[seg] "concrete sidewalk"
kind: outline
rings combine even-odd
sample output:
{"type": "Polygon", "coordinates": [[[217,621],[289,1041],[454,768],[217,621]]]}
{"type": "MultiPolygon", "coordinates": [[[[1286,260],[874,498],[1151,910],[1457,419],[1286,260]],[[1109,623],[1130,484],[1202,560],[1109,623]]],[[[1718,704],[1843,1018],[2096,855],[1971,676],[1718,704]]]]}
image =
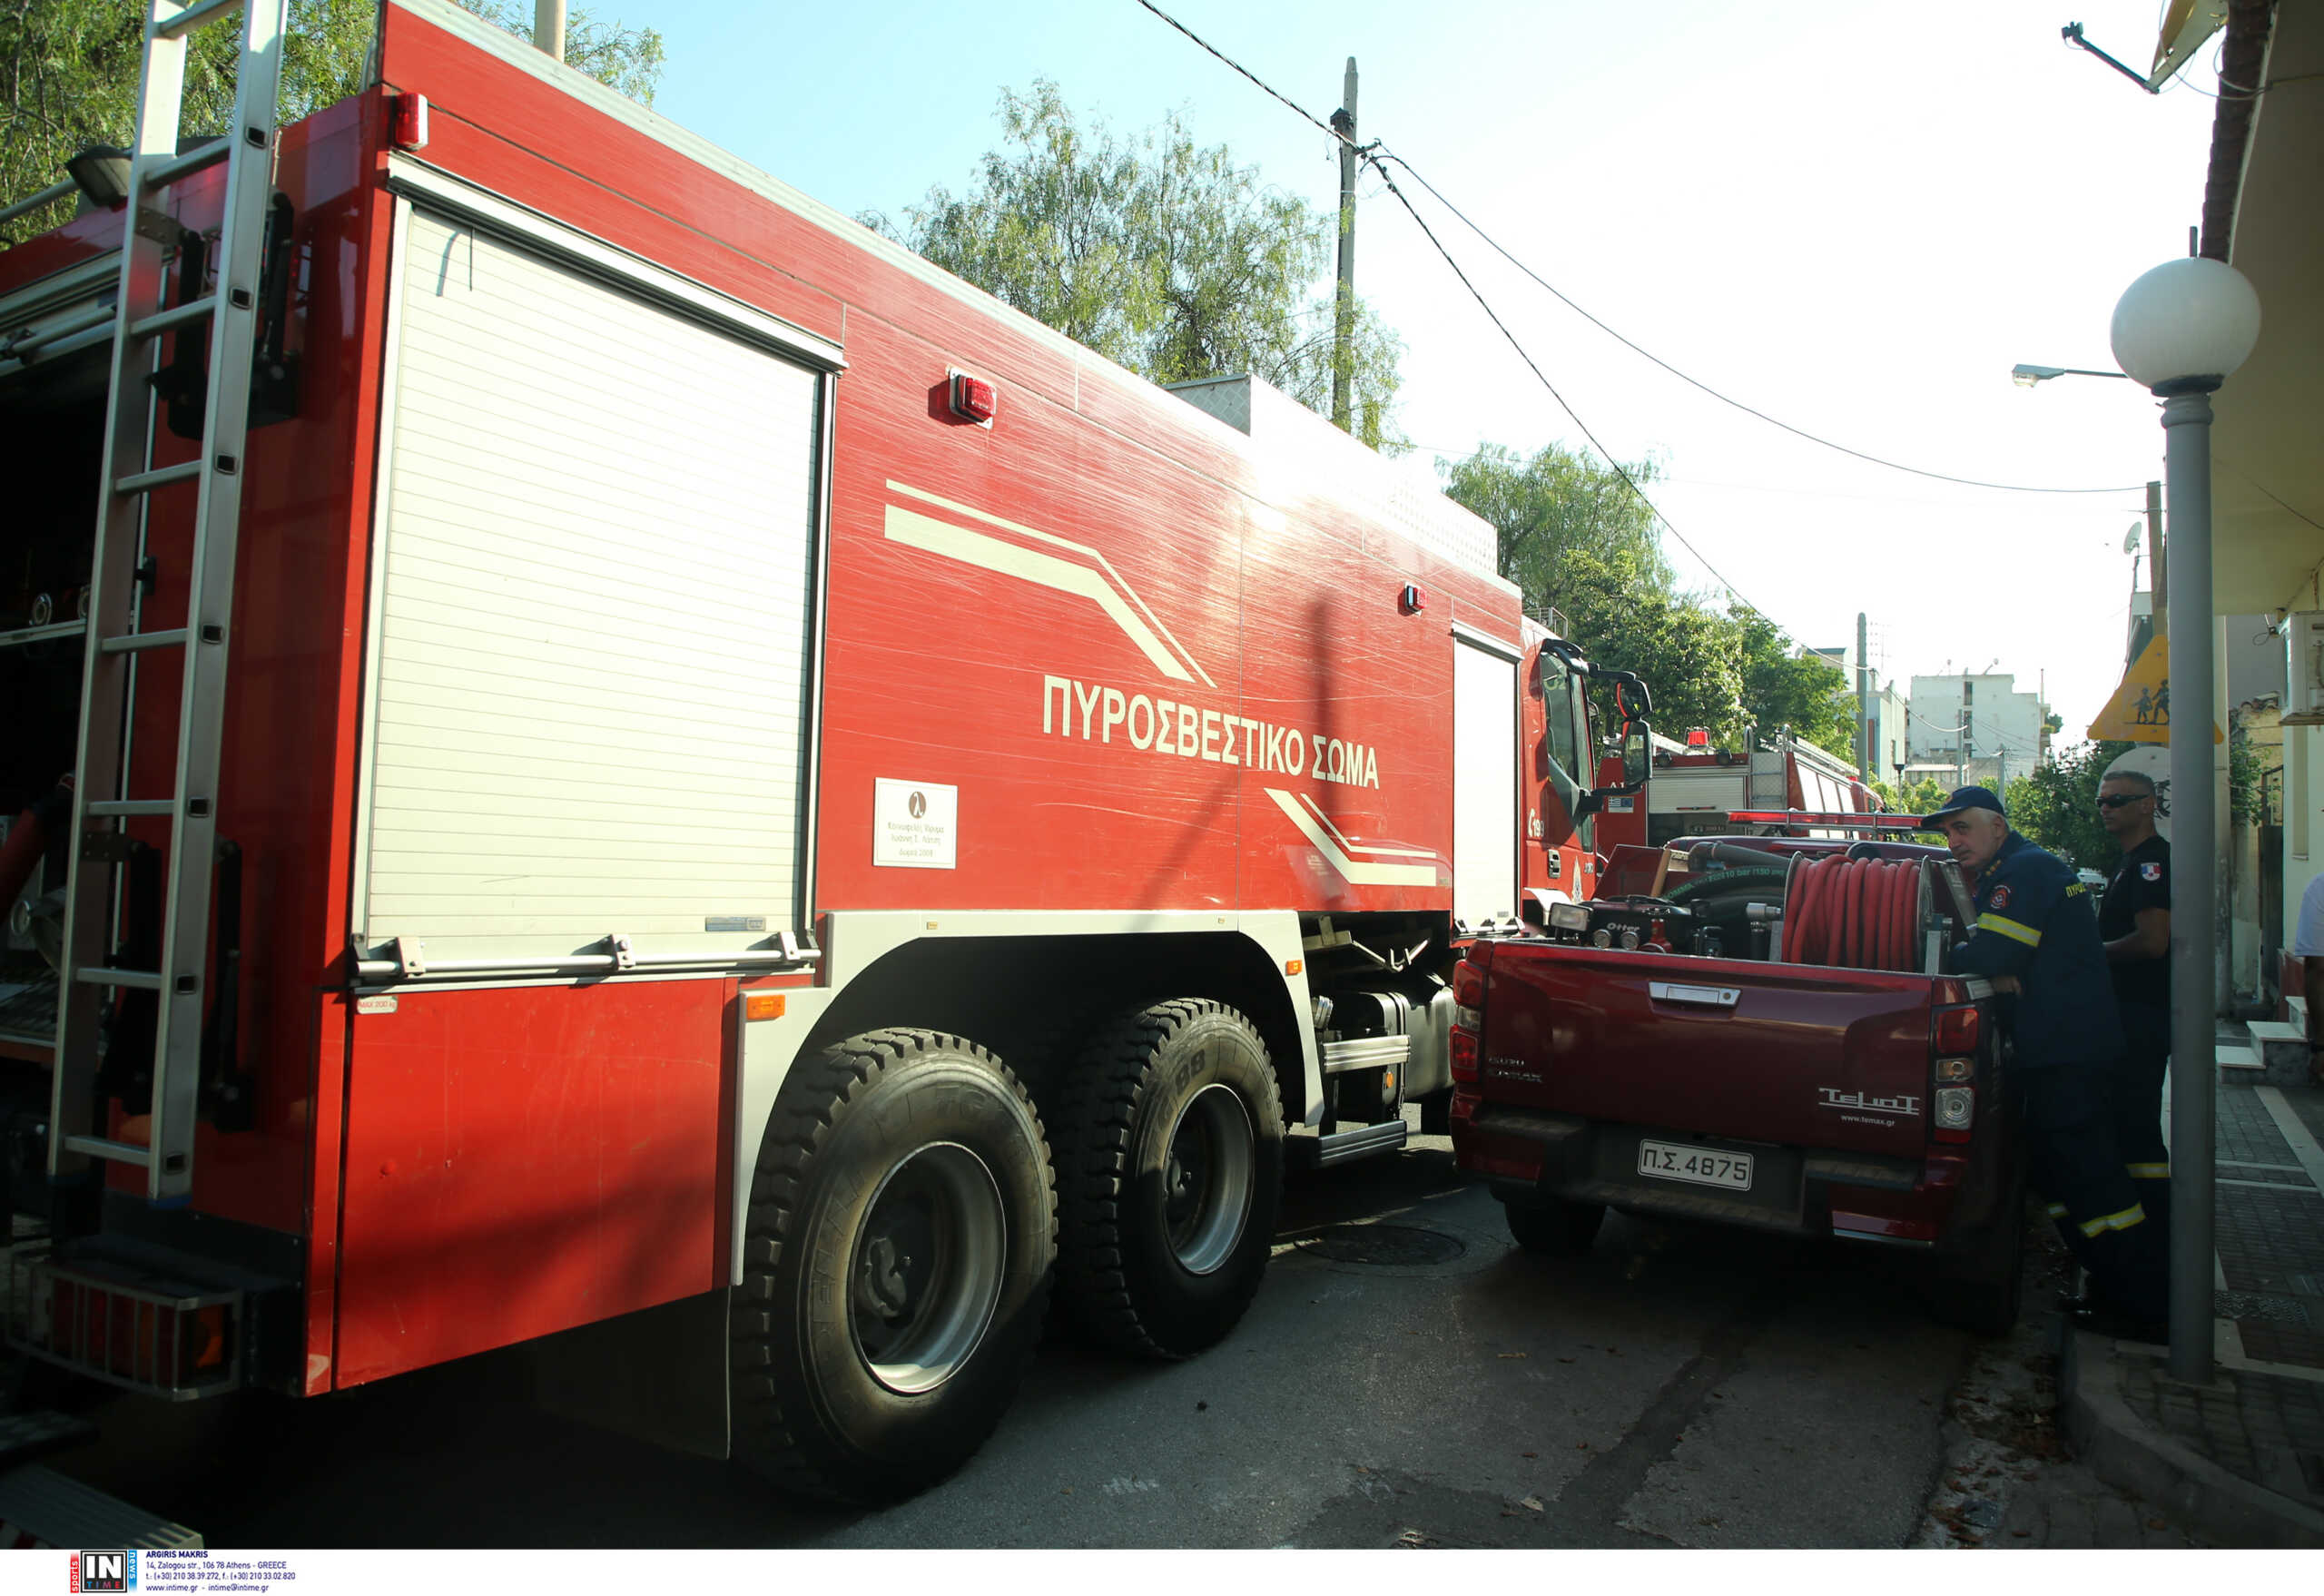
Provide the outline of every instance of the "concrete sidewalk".
{"type": "Polygon", "coordinates": [[[2239,1038],[2222,1040],[2216,1118],[2215,1377],[2200,1387],[2171,1379],[2161,1347],[2067,1330],[2060,1353],[2058,1415],[2080,1459],[2105,1483],[2134,1492],[2205,1539],[2227,1547],[2324,1547],[2324,1088],[2268,1083],[2270,1073],[2239,1038]]]}

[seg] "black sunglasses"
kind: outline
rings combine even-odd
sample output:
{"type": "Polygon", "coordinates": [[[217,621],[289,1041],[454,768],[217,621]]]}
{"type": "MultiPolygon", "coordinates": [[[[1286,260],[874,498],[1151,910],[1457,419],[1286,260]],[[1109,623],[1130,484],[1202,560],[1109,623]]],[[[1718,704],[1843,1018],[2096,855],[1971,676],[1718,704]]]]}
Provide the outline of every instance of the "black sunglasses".
{"type": "Polygon", "coordinates": [[[2114,794],[2100,796],[2096,801],[2097,807],[2106,810],[2115,809],[2125,805],[2142,801],[2152,795],[2146,794],[2114,794]]]}

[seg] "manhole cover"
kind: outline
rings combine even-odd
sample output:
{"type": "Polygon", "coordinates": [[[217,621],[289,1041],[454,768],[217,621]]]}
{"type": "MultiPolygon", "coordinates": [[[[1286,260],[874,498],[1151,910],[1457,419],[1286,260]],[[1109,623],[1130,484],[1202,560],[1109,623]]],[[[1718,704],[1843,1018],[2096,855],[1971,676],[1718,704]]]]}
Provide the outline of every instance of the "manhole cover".
{"type": "Polygon", "coordinates": [[[1464,1244],[1452,1236],[1420,1228],[1386,1225],[1343,1225],[1331,1227],[1300,1244],[1302,1249],[1324,1258],[1344,1263],[1396,1266],[1416,1266],[1447,1263],[1464,1255],[1464,1244]]]}

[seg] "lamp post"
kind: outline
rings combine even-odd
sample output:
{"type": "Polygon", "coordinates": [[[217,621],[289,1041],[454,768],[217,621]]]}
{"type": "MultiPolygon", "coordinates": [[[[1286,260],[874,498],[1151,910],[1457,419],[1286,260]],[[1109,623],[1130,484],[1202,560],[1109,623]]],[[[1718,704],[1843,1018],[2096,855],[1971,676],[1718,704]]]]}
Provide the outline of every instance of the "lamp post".
{"type": "Polygon", "coordinates": [[[2258,338],[2260,306],[2247,279],[2225,262],[2192,256],[2166,262],[2140,277],[2124,291],[2113,312],[2110,342],[2124,374],[2162,399],[2162,422],[2166,437],[2167,519],[2172,539],[2172,608],[2180,622],[2171,639],[2169,691],[2180,712],[2170,720],[2170,767],[2174,832],[2192,845],[2173,855],[2171,877],[2172,1169],[2169,1372],[2179,1380],[2200,1383],[2211,1377],[2214,1215],[2215,859],[2218,817],[2212,783],[2213,617],[2209,396],[2247,359],[2258,338]]]}

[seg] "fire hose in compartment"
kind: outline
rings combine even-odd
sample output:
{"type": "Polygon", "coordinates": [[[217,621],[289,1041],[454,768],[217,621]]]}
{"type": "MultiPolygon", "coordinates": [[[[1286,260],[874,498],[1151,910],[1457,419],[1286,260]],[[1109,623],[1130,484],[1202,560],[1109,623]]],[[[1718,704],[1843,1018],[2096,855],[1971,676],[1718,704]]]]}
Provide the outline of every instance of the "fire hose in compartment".
{"type": "Polygon", "coordinates": [[[1889,859],[1800,856],[1791,868],[1785,892],[1783,960],[1787,962],[1901,971],[1923,970],[1925,960],[1924,930],[1938,900],[1931,875],[1935,861],[1889,859]]]}

